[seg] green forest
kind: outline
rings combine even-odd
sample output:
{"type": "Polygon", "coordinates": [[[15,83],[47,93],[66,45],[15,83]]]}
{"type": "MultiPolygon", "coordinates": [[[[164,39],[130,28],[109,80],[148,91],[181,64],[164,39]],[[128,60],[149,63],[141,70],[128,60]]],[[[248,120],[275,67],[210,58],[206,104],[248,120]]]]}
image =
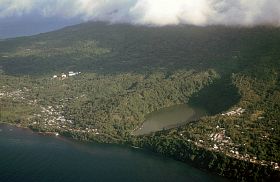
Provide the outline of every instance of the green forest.
{"type": "Polygon", "coordinates": [[[134,26],[125,24],[111,25],[100,22],[92,22],[65,28],[57,31],[32,36],[0,40],[0,122],[15,124],[41,132],[54,132],[77,139],[95,142],[124,144],[144,148],[194,165],[240,181],[260,181],[280,179],[278,163],[280,163],[280,126],[279,122],[280,112],[280,29],[264,26],[249,28],[214,26],[198,27],[189,25],[157,27],[134,26]],[[143,136],[135,136],[131,133],[143,123],[147,115],[160,109],[181,104],[187,104],[204,108],[209,115],[179,127],[161,131],[143,136]],[[80,73],[74,76],[66,76],[71,71],[80,73]]]}

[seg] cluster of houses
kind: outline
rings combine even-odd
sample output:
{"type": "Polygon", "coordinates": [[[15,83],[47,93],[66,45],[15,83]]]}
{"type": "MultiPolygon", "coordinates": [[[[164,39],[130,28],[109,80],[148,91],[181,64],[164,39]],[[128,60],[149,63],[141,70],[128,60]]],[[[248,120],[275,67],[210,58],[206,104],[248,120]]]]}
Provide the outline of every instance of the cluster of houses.
{"type": "Polygon", "coordinates": [[[4,91],[0,90],[0,98],[5,98],[3,97],[10,98],[13,100],[19,100],[17,101],[21,100],[25,100],[25,97],[23,95],[24,92],[22,90],[18,89],[17,90],[10,92],[3,90],[4,91]]]}
{"type": "Polygon", "coordinates": [[[210,139],[213,141],[228,143],[229,143],[230,137],[226,137],[225,132],[225,130],[220,131],[222,132],[214,133],[210,134],[210,139]]]}
{"type": "MultiPolygon", "coordinates": [[[[42,123],[38,122],[33,122],[32,125],[36,125],[41,124],[46,128],[57,129],[65,131],[77,132],[82,133],[90,133],[95,135],[99,135],[100,134],[98,130],[99,129],[91,128],[77,128],[73,125],[74,123],[73,121],[65,118],[60,110],[63,108],[63,105],[59,105],[54,107],[52,106],[45,107],[41,106],[40,105],[41,110],[41,114],[34,114],[33,116],[38,118],[42,118],[43,122],[42,123]]],[[[59,133],[55,132],[45,132],[44,134],[59,136],[59,133]]]]}
{"type": "Polygon", "coordinates": [[[66,78],[75,76],[81,74],[81,72],[77,72],[69,71],[68,74],[63,73],[60,75],[53,75],[53,79],[66,79],[66,78]]]}
{"type": "MultiPolygon", "coordinates": [[[[220,127],[219,125],[215,128],[221,130],[216,133],[209,134],[210,140],[214,142],[207,146],[208,142],[204,142],[204,140],[197,140],[200,142],[196,142],[190,139],[187,139],[188,142],[193,142],[196,146],[200,147],[204,147],[214,151],[222,151],[228,156],[241,160],[247,161],[252,163],[259,164],[265,166],[269,166],[273,168],[275,170],[280,171],[280,167],[279,163],[271,161],[259,160],[258,160],[256,156],[251,156],[248,154],[242,154],[239,152],[239,148],[240,144],[234,144],[231,140],[231,138],[226,136],[226,131],[225,129],[220,127]]],[[[180,136],[184,136],[183,133],[180,133],[180,136]]]]}
{"type": "Polygon", "coordinates": [[[243,114],[246,110],[242,108],[237,108],[236,110],[230,111],[226,113],[223,113],[222,116],[230,116],[239,115],[243,114]]]}

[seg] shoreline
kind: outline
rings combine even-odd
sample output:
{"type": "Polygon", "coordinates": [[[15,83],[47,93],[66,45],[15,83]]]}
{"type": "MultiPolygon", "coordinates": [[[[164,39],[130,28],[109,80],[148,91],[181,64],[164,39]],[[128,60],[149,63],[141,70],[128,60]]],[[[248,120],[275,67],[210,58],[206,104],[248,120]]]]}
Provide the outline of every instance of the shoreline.
{"type": "MultiPolygon", "coordinates": [[[[183,163],[194,167],[200,170],[208,173],[214,175],[220,176],[225,178],[229,180],[233,180],[233,176],[227,175],[222,175],[216,170],[212,168],[208,168],[194,161],[187,158],[184,159],[177,156],[175,156],[171,154],[165,154],[159,151],[158,151],[151,146],[149,147],[147,146],[143,147],[143,145],[138,145],[132,142],[133,141],[128,141],[120,143],[117,142],[109,143],[96,140],[88,140],[79,138],[75,138],[70,135],[63,135],[62,133],[56,132],[45,132],[33,130],[33,129],[19,124],[3,122],[0,122],[0,126],[2,124],[11,126],[22,129],[28,130],[32,132],[33,133],[44,136],[51,136],[55,137],[60,136],[66,139],[71,141],[72,140],[78,142],[84,142],[102,144],[111,144],[119,146],[127,147],[136,150],[144,150],[160,156],[169,158],[169,159],[178,161],[183,163]]],[[[210,157],[210,153],[214,152],[215,153],[219,156],[225,156],[228,160],[235,161],[241,163],[247,163],[248,167],[248,169],[252,169],[249,166],[259,167],[263,169],[264,168],[268,168],[266,169],[271,170],[270,166],[265,166],[260,164],[249,161],[242,160],[228,155],[227,154],[211,150],[208,149],[203,147],[200,147],[192,143],[189,143],[189,146],[194,146],[195,149],[196,147],[196,152],[197,152],[204,155],[206,152],[206,158],[208,157],[207,154],[208,152],[210,157]]],[[[279,173],[279,170],[276,170],[272,169],[273,173],[279,173]]],[[[234,178],[234,180],[239,180],[236,178],[234,178]]],[[[221,161],[216,160],[220,163],[221,161]]],[[[135,136],[138,137],[140,136],[135,136]]]]}
{"type": "MultiPolygon", "coordinates": [[[[9,141],[10,138],[16,139],[16,143],[18,140],[25,144],[25,137],[28,141],[26,142],[35,141],[33,146],[29,146],[36,150],[39,147],[51,144],[51,146],[54,144],[60,151],[61,146],[56,144],[58,141],[62,146],[66,146],[67,151],[76,150],[83,153],[89,154],[93,157],[99,157],[99,153],[97,156],[95,151],[102,152],[101,154],[107,155],[105,161],[119,160],[123,161],[124,154],[128,153],[130,158],[132,159],[131,162],[132,166],[128,165],[129,169],[134,166],[135,162],[133,162],[134,156],[145,156],[144,160],[139,161],[139,162],[143,161],[144,165],[137,171],[141,174],[141,169],[145,169],[145,165],[150,164],[146,162],[150,160],[158,162],[160,160],[159,164],[165,166],[167,168],[174,169],[174,174],[178,174],[179,179],[184,179],[184,176],[188,176],[188,173],[181,174],[181,170],[179,170],[168,165],[166,165],[170,163],[180,167],[180,169],[188,171],[189,169],[191,170],[198,171],[198,174],[204,175],[212,177],[215,179],[221,179],[221,181],[228,181],[227,179],[203,169],[197,168],[190,164],[186,163],[186,164],[168,157],[166,157],[152,151],[144,149],[145,150],[141,150],[137,147],[128,147],[127,145],[107,144],[102,144],[93,142],[82,142],[72,139],[68,137],[48,137],[43,136],[24,128],[20,128],[14,125],[0,123],[1,130],[3,128],[3,133],[0,132],[0,135],[3,136],[2,144],[5,145],[15,141],[9,141]],[[112,156],[111,151],[115,151],[112,156]],[[118,157],[118,152],[120,153],[120,157],[118,157]],[[106,153],[111,154],[110,156],[106,153]],[[113,156],[115,158],[110,158],[113,156]],[[47,143],[44,142],[47,141],[47,143]]],[[[19,148],[19,150],[15,150],[16,152],[25,151],[23,144],[23,148],[19,148]]],[[[75,169],[76,167],[72,165],[71,169],[75,169]]],[[[126,177],[125,171],[121,171],[126,177]]],[[[46,148],[52,150],[52,147],[48,147],[46,148]]],[[[153,170],[153,164],[152,166],[148,166],[153,170]]],[[[30,176],[37,175],[36,172],[30,176]]],[[[194,174],[190,173],[190,177],[194,174]]],[[[5,170],[3,175],[6,175],[5,170]]],[[[50,160],[49,162],[55,162],[50,160]]],[[[124,168],[127,168],[125,164],[124,168]]],[[[198,179],[201,179],[198,175],[198,179]]],[[[25,146],[28,148],[29,145],[25,146]]],[[[161,173],[159,173],[160,178],[161,173]]],[[[90,156],[88,159],[90,160],[90,156]]],[[[86,175],[83,177],[87,177],[86,175]]],[[[189,178],[185,178],[186,180],[189,178]]],[[[137,159],[134,160],[137,161],[137,159]]],[[[154,165],[157,166],[157,164],[154,165]]]]}
{"type": "Polygon", "coordinates": [[[10,123],[4,122],[0,122],[0,125],[6,125],[14,127],[21,129],[28,130],[28,131],[41,136],[52,136],[57,138],[58,139],[63,139],[63,138],[71,142],[85,142],[89,144],[93,143],[95,144],[114,145],[119,147],[123,147],[128,148],[135,150],[141,150],[150,153],[150,154],[166,158],[170,160],[174,160],[193,167],[204,172],[209,174],[214,175],[225,178],[225,179],[229,180],[230,179],[225,176],[222,176],[210,170],[208,170],[204,168],[194,164],[195,163],[180,160],[175,158],[171,156],[167,156],[153,150],[140,146],[134,145],[133,143],[129,144],[125,143],[111,143],[101,142],[89,140],[84,140],[76,138],[69,136],[64,135],[60,133],[59,132],[59,137],[55,137],[57,136],[55,134],[58,132],[42,132],[36,131],[28,127],[20,125],[21,124],[10,123]]]}
{"type": "Polygon", "coordinates": [[[57,132],[44,132],[32,130],[31,128],[26,126],[22,126],[21,124],[10,123],[4,122],[0,122],[0,125],[7,125],[12,126],[17,128],[22,129],[28,130],[34,133],[45,136],[59,136],[61,135],[57,132]]]}

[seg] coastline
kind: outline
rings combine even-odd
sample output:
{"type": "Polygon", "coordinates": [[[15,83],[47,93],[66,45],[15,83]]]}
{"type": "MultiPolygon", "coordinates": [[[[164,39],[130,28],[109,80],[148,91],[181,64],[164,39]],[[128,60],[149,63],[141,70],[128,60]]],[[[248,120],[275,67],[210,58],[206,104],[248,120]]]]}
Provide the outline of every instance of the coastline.
{"type": "MultiPolygon", "coordinates": [[[[144,145],[139,143],[140,138],[136,141],[128,141],[118,142],[114,141],[110,143],[98,140],[86,139],[74,137],[70,135],[65,135],[64,133],[52,132],[47,131],[45,132],[33,130],[32,128],[19,124],[3,122],[0,122],[0,124],[8,125],[19,128],[28,130],[34,133],[45,136],[61,136],[74,141],[86,142],[93,143],[91,142],[102,144],[111,144],[120,146],[127,147],[137,150],[143,150],[165,157],[185,163],[207,173],[224,177],[229,180],[234,180],[251,181],[253,176],[248,175],[241,178],[236,178],[235,173],[232,173],[232,171],[237,171],[236,166],[240,165],[243,166],[242,171],[238,171],[244,173],[248,170],[254,171],[257,170],[258,172],[261,171],[265,174],[272,174],[269,176],[262,176],[261,180],[269,180],[273,179],[280,180],[280,174],[278,170],[273,170],[267,166],[265,166],[248,161],[241,160],[225,154],[220,152],[212,151],[206,148],[200,147],[192,143],[190,143],[186,146],[187,152],[185,152],[186,156],[177,156],[173,154],[169,153],[164,153],[157,150],[155,146],[149,145],[151,146],[144,145]],[[217,160],[213,161],[222,165],[226,161],[231,161],[226,163],[227,172],[223,173],[218,169],[214,167],[211,168],[207,165],[209,161],[213,160],[213,156],[213,152],[216,157],[214,157],[217,160]],[[199,158],[192,159],[188,156],[192,156],[194,155],[199,155],[199,158]],[[233,166],[232,163],[238,164],[233,166]]],[[[142,136],[136,136],[137,139],[142,136]]],[[[150,137],[146,135],[144,138],[150,137]]],[[[241,170],[240,168],[237,170],[241,170]]]]}
{"type": "Polygon", "coordinates": [[[4,122],[0,122],[0,125],[8,125],[18,128],[27,130],[31,131],[40,135],[49,136],[58,136],[61,135],[57,132],[44,132],[32,130],[32,128],[25,126],[24,126],[20,124],[10,123],[4,122]]]}

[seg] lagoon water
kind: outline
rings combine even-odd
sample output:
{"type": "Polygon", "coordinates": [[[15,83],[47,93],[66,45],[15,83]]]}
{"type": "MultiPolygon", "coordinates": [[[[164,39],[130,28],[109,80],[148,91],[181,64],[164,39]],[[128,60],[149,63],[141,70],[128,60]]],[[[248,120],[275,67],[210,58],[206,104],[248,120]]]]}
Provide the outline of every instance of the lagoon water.
{"type": "Polygon", "coordinates": [[[61,137],[47,136],[43,136],[26,129],[18,128],[2,124],[0,127],[0,182],[26,182],[39,181],[54,182],[58,181],[77,182],[81,181],[85,182],[89,181],[96,182],[116,181],[129,182],[137,181],[141,182],[150,181],[174,181],[178,182],[183,181],[195,181],[199,182],[208,181],[225,181],[224,179],[192,167],[186,164],[159,156],[155,154],[143,150],[124,147],[113,145],[91,144],[74,141],[61,137]]]}
{"type": "Polygon", "coordinates": [[[176,105],[166,108],[165,108],[147,115],[146,120],[142,126],[142,127],[133,132],[134,135],[141,135],[148,134],[152,132],[158,131],[175,127],[177,127],[182,124],[196,120],[208,114],[207,113],[207,112],[201,108],[198,108],[192,107],[188,105],[176,105]]]}

